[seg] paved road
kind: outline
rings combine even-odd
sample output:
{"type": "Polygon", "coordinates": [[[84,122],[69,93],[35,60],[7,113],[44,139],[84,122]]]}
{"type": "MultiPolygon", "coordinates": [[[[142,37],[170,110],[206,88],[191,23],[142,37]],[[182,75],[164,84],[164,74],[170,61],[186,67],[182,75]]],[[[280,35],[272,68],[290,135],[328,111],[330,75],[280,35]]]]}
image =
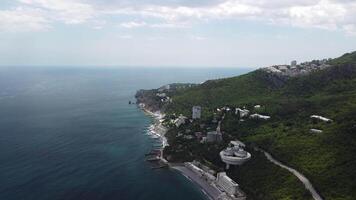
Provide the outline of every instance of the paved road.
{"type": "Polygon", "coordinates": [[[262,151],[268,160],[277,165],[289,171],[295,175],[305,186],[305,187],[311,194],[314,200],[323,200],[322,198],[314,188],[310,181],[302,174],[296,170],[283,164],[274,158],[267,152],[261,149],[257,149],[257,150],[262,151]]]}

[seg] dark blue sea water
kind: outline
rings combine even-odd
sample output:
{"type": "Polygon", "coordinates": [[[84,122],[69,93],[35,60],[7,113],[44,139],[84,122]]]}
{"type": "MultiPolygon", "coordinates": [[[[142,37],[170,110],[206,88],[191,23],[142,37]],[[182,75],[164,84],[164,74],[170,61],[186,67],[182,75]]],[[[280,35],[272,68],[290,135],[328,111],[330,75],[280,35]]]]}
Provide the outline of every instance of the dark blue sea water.
{"type": "Polygon", "coordinates": [[[124,68],[116,69],[112,68],[42,67],[1,67],[0,72],[0,200],[129,200],[145,199],[164,200],[201,199],[205,198],[201,191],[184,177],[173,171],[167,169],[157,170],[150,170],[150,164],[144,161],[144,154],[148,152],[152,145],[152,141],[145,134],[152,119],[146,116],[133,105],[128,105],[128,101],[133,99],[136,90],[143,88],[155,88],[167,83],[178,82],[199,82],[209,79],[236,75],[249,71],[245,69],[186,69],[124,68]]]}

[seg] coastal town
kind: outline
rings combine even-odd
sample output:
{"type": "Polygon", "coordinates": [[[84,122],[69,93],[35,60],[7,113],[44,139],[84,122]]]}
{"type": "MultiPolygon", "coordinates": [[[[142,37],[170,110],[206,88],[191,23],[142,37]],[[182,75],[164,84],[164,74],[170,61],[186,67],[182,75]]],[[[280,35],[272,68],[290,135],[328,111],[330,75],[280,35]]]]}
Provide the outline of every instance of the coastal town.
{"type": "MultiPolygon", "coordinates": [[[[152,162],[158,163],[151,169],[157,169],[169,167],[178,171],[201,188],[203,192],[210,198],[216,200],[220,199],[231,200],[242,200],[246,199],[246,195],[240,187],[237,181],[232,179],[228,174],[229,169],[233,166],[238,167],[249,161],[253,156],[250,152],[246,151],[246,145],[237,139],[226,141],[226,136],[222,130],[221,125],[226,115],[234,116],[238,119],[239,123],[246,123],[249,121],[258,121],[263,122],[271,119],[271,116],[267,115],[265,111],[265,106],[257,104],[249,107],[245,106],[238,107],[226,106],[216,108],[209,123],[206,123],[206,119],[202,120],[204,108],[199,105],[192,106],[190,116],[174,113],[168,116],[160,112],[164,105],[171,104],[173,99],[168,95],[172,93],[172,89],[168,84],[158,89],[153,95],[157,102],[162,102],[161,107],[154,112],[151,112],[152,105],[147,106],[141,98],[138,105],[149,114],[154,117],[155,121],[149,130],[151,137],[156,139],[152,151],[146,154],[146,160],[152,162]],[[173,129],[175,140],[191,142],[198,144],[212,145],[216,144],[221,148],[218,154],[222,163],[225,163],[225,171],[221,169],[217,171],[209,166],[197,160],[185,162],[178,162],[172,161],[171,155],[164,155],[165,147],[170,147],[166,133],[173,129]]],[[[267,159],[273,163],[283,168],[290,170],[310,191],[316,199],[320,200],[322,199],[305,176],[293,169],[287,166],[281,165],[279,161],[274,160],[269,153],[257,148],[254,150],[264,152],[267,159]]],[[[310,116],[311,124],[317,124],[318,121],[331,124],[334,120],[315,114],[310,116]]],[[[309,131],[312,134],[322,134],[323,130],[311,127],[309,131]]],[[[195,87],[192,85],[181,85],[180,89],[195,87]]],[[[178,153],[181,151],[182,145],[178,145],[178,148],[172,149],[178,153]]],[[[308,66],[312,64],[304,63],[298,67],[299,73],[302,66],[308,66]]],[[[320,62],[323,68],[328,66],[324,62],[320,62]]],[[[287,70],[282,73],[292,73],[287,70]]],[[[292,65],[297,66],[295,61],[292,65]]],[[[298,69],[293,67],[291,70],[298,69]]]]}
{"type": "MultiPolygon", "coordinates": [[[[151,136],[159,141],[158,143],[153,146],[154,149],[147,154],[147,161],[155,161],[159,163],[157,167],[153,167],[153,169],[162,168],[168,166],[180,172],[190,180],[201,187],[203,192],[210,198],[216,200],[245,200],[247,195],[240,189],[239,184],[232,180],[224,171],[220,172],[217,172],[211,169],[207,166],[195,160],[191,162],[177,163],[170,163],[163,157],[163,148],[168,145],[164,136],[167,130],[162,125],[164,115],[160,114],[159,112],[153,113],[147,110],[145,111],[155,118],[156,122],[150,129],[151,136]]],[[[251,154],[244,150],[245,145],[239,141],[231,141],[229,145],[220,152],[221,161],[225,163],[228,170],[230,165],[241,165],[251,158],[251,154]]],[[[220,131],[221,121],[218,121],[216,131],[207,132],[206,136],[202,136],[202,132],[196,132],[194,134],[183,136],[187,140],[191,140],[196,137],[199,136],[201,143],[218,143],[223,142],[221,130],[220,131]]],[[[175,119],[171,119],[171,124],[177,127],[181,126],[188,122],[189,118],[182,115],[180,115],[175,119]]],[[[201,113],[202,109],[201,106],[193,106],[192,111],[191,120],[199,120],[202,114],[201,113]]],[[[143,110],[145,106],[143,103],[139,105],[143,110]]],[[[226,107],[217,110],[231,110],[226,107]]],[[[236,110],[236,114],[244,115],[237,110],[236,110]]],[[[177,137],[182,137],[178,133],[177,137]]]]}
{"type": "Polygon", "coordinates": [[[332,59],[324,59],[320,60],[314,60],[309,62],[305,62],[298,64],[296,60],[291,61],[291,65],[275,65],[263,68],[261,69],[269,73],[272,73],[277,74],[282,76],[293,77],[299,76],[306,75],[319,70],[323,70],[330,67],[331,65],[327,63],[332,59]]]}

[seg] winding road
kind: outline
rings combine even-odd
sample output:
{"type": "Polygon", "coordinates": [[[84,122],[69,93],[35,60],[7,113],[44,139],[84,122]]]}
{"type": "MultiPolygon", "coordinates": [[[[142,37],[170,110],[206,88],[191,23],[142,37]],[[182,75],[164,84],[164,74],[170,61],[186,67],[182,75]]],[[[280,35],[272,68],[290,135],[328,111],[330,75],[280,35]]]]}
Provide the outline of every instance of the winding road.
{"type": "Polygon", "coordinates": [[[280,166],[280,167],[285,169],[292,173],[303,183],[305,187],[311,194],[314,200],[323,200],[323,199],[314,188],[310,181],[302,174],[296,170],[283,164],[274,158],[267,152],[261,149],[257,148],[256,149],[256,150],[263,152],[266,157],[268,160],[276,165],[280,166]]]}

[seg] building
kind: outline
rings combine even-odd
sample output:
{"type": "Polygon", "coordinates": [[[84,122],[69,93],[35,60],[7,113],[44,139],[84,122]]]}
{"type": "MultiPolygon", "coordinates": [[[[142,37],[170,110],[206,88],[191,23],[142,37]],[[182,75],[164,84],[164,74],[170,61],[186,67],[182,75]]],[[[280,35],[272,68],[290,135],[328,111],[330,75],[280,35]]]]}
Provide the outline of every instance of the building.
{"type": "Polygon", "coordinates": [[[185,162],[184,164],[186,168],[190,169],[193,172],[201,178],[209,183],[210,183],[216,180],[216,177],[207,171],[204,170],[199,167],[195,164],[191,162],[185,162]]]}
{"type": "Polygon", "coordinates": [[[332,123],[332,120],[318,115],[311,115],[310,118],[319,120],[330,123],[331,121],[332,123]]]}
{"type": "Polygon", "coordinates": [[[310,129],[310,131],[308,132],[313,133],[323,133],[323,131],[318,129],[310,129]]]}
{"type": "Polygon", "coordinates": [[[222,134],[219,132],[215,131],[212,131],[208,132],[206,137],[205,142],[209,143],[220,142],[222,141],[222,134]]]}
{"type": "Polygon", "coordinates": [[[291,68],[296,68],[297,66],[297,61],[295,60],[294,59],[291,63],[291,68]]]}
{"type": "Polygon", "coordinates": [[[185,124],[187,118],[185,116],[181,115],[180,116],[172,122],[177,126],[178,127],[179,127],[183,124],[185,124]]]}
{"type": "Polygon", "coordinates": [[[251,158],[251,154],[248,152],[244,150],[244,145],[242,142],[236,141],[231,141],[228,147],[220,152],[220,156],[222,161],[225,163],[226,163],[226,169],[229,169],[229,165],[241,165],[243,164],[251,158]]]}
{"type": "Polygon", "coordinates": [[[192,163],[188,162],[184,163],[184,165],[189,169],[195,173],[200,176],[203,176],[204,172],[204,171],[192,163]]]}
{"type": "Polygon", "coordinates": [[[156,96],[163,98],[167,96],[166,93],[157,93],[156,96]]]}
{"type": "Polygon", "coordinates": [[[202,110],[201,106],[193,106],[192,111],[192,119],[200,119],[201,117],[201,110],[202,110]]]}
{"type": "Polygon", "coordinates": [[[225,172],[221,172],[217,174],[216,183],[217,186],[229,195],[236,196],[241,196],[241,191],[240,193],[239,185],[229,177],[227,176],[225,172]]]}
{"type": "Polygon", "coordinates": [[[240,118],[247,117],[249,115],[250,111],[246,109],[244,109],[236,108],[235,110],[235,114],[240,116],[240,118]]]}
{"type": "Polygon", "coordinates": [[[268,116],[257,114],[254,114],[250,115],[250,118],[253,119],[260,119],[267,120],[271,118],[272,117],[268,116]]]}
{"type": "Polygon", "coordinates": [[[275,67],[277,68],[277,69],[283,72],[289,71],[288,70],[288,65],[279,65],[275,67]]]}

